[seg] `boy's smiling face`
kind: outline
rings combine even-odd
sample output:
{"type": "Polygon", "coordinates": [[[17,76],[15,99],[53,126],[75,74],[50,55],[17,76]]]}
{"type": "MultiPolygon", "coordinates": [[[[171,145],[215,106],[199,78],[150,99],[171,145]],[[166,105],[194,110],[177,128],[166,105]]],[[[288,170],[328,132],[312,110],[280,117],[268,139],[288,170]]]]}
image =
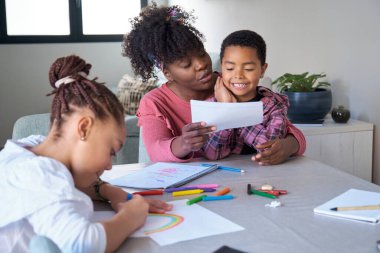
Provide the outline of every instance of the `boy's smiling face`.
{"type": "Polygon", "coordinates": [[[239,102],[245,102],[250,100],[256,97],[256,88],[260,80],[263,76],[267,67],[266,63],[263,64],[258,57],[256,48],[247,47],[233,46],[226,47],[224,52],[224,56],[221,62],[222,74],[223,81],[225,85],[235,96],[239,102]]]}

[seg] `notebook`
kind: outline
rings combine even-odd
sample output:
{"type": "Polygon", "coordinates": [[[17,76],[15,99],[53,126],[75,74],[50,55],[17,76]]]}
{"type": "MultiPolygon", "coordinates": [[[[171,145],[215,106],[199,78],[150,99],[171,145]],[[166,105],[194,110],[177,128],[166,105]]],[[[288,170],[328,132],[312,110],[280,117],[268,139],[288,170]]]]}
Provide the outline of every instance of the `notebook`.
{"type": "Polygon", "coordinates": [[[361,210],[335,211],[330,209],[341,207],[354,207],[373,206],[380,205],[380,192],[374,192],[366,191],[355,189],[351,189],[319,206],[314,209],[314,213],[319,214],[335,217],[355,220],[376,223],[378,223],[380,218],[380,209],[376,210],[361,210]]]}
{"type": "Polygon", "coordinates": [[[188,165],[176,163],[167,163],[159,162],[132,173],[109,181],[109,183],[117,186],[130,188],[151,189],[178,187],[198,178],[211,172],[217,169],[218,167],[216,164],[212,166],[207,167],[199,165],[188,165]]]}

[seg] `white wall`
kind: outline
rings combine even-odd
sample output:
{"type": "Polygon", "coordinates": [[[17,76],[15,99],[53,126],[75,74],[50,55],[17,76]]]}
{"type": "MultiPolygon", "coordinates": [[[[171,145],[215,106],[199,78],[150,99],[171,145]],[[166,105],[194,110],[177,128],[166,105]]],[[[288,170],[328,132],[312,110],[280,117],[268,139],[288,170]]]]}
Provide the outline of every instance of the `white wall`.
{"type": "MultiPolygon", "coordinates": [[[[333,105],[343,104],[351,110],[352,118],[373,122],[377,129],[380,125],[379,101],[380,89],[380,74],[378,62],[380,58],[380,1],[376,0],[264,0],[188,0],[168,1],[178,4],[188,10],[195,9],[195,13],[198,18],[196,25],[205,35],[207,40],[205,44],[208,51],[219,51],[222,39],[230,32],[241,29],[251,29],[261,34],[267,42],[269,67],[267,74],[274,78],[286,72],[300,73],[305,71],[316,72],[325,72],[333,86],[333,105]]],[[[48,85],[47,71],[54,58],[72,53],[78,54],[94,65],[92,72],[108,83],[116,83],[124,73],[132,73],[126,58],[122,57],[120,43],[87,43],[85,44],[49,44],[27,45],[0,45],[0,147],[11,134],[11,128],[15,120],[22,115],[49,111],[50,98],[43,97],[50,89],[48,85]]],[[[374,151],[374,181],[380,185],[380,136],[375,130],[374,151]]]]}
{"type": "Polygon", "coordinates": [[[86,43],[64,44],[30,44],[0,45],[0,147],[4,145],[6,139],[11,137],[12,129],[14,122],[21,116],[32,114],[49,112],[52,97],[44,96],[52,90],[48,80],[48,74],[49,68],[56,58],[72,54],[77,54],[94,66],[90,71],[90,77],[99,77],[99,81],[105,82],[109,85],[115,86],[124,73],[132,73],[129,61],[127,58],[121,56],[121,42],[113,43],[86,43]]]}
{"type": "Polygon", "coordinates": [[[222,39],[233,31],[243,29],[251,29],[261,34],[267,43],[267,60],[269,67],[266,74],[274,78],[286,72],[301,73],[306,71],[313,72],[325,72],[332,85],[333,97],[333,105],[343,105],[349,108],[353,118],[371,122],[375,124],[374,150],[374,181],[380,185],[380,136],[376,130],[380,127],[380,71],[379,67],[380,55],[380,1],[376,0],[272,0],[242,0],[238,1],[224,0],[195,0],[189,1],[173,0],[168,3],[181,5],[187,10],[194,9],[197,17],[196,25],[206,37],[206,50],[219,52],[222,39]]]}

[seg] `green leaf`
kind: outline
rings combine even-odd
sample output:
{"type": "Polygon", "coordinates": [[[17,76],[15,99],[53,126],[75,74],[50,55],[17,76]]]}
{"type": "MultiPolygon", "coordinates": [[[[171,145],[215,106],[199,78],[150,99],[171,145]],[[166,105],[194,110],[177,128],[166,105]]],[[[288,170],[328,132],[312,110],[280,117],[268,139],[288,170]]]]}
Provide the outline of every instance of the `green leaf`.
{"type": "Polygon", "coordinates": [[[277,86],[279,92],[287,91],[294,92],[310,92],[315,91],[316,88],[324,88],[330,86],[330,83],[323,81],[316,83],[318,79],[326,77],[326,74],[322,73],[318,74],[309,74],[309,72],[305,72],[301,74],[296,74],[286,73],[276,79],[272,84],[277,86]]]}

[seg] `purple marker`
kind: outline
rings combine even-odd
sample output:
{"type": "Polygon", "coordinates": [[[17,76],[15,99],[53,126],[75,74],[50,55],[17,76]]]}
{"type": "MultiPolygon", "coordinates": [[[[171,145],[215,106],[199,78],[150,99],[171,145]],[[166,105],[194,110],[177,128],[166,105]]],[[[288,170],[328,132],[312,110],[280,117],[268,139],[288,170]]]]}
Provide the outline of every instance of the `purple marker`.
{"type": "Polygon", "coordinates": [[[191,188],[195,187],[197,189],[212,188],[216,188],[220,185],[216,184],[201,184],[197,185],[194,185],[186,186],[186,188],[190,187],[191,188]]]}

